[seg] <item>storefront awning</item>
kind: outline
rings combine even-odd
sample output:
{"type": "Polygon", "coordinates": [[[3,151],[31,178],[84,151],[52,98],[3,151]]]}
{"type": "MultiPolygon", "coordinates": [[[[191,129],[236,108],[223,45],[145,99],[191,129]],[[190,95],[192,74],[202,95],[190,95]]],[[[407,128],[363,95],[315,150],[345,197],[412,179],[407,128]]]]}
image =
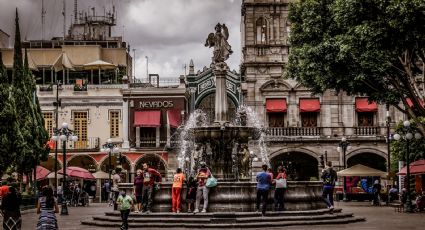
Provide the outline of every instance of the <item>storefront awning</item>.
{"type": "Polygon", "coordinates": [[[148,111],[135,111],[134,114],[134,126],[145,127],[158,127],[161,125],[160,120],[161,115],[161,111],[157,110],[150,110],[148,111]]]}
{"type": "MultiPolygon", "coordinates": [[[[420,160],[413,162],[409,164],[410,168],[409,166],[410,174],[413,175],[418,175],[425,174],[425,160],[420,160]]],[[[407,166],[405,166],[399,171],[398,175],[406,175],[407,171],[407,166]]]]}
{"type": "Polygon", "coordinates": [[[299,104],[300,108],[300,112],[320,112],[320,102],[318,98],[303,98],[301,99],[299,104]]]}
{"type": "Polygon", "coordinates": [[[266,102],[266,110],[268,113],[281,112],[285,112],[287,111],[287,107],[286,100],[285,98],[281,99],[267,99],[266,102]]]}
{"type": "Polygon", "coordinates": [[[172,109],[174,110],[167,110],[167,114],[168,124],[173,128],[177,128],[181,123],[181,115],[180,110],[172,109]]]}
{"type": "MultiPolygon", "coordinates": [[[[410,98],[406,98],[406,101],[409,107],[412,108],[413,107],[413,103],[411,99],[410,98]]],[[[424,107],[424,102],[421,100],[419,101],[421,106],[424,107]]]]}
{"type": "Polygon", "coordinates": [[[356,98],[355,101],[356,108],[356,112],[376,112],[377,110],[377,106],[376,102],[369,103],[368,100],[368,98],[356,98]]]}

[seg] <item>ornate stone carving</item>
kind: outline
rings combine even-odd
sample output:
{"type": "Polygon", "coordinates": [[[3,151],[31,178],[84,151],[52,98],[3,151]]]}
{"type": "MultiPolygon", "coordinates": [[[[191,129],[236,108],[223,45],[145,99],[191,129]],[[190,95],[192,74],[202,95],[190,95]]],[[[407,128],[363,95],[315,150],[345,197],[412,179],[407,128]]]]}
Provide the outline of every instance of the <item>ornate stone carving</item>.
{"type": "Polygon", "coordinates": [[[209,34],[205,44],[206,47],[214,47],[213,56],[212,58],[213,64],[218,65],[219,62],[222,69],[224,66],[228,66],[223,62],[225,61],[230,57],[228,56],[234,52],[231,49],[231,47],[227,41],[229,36],[227,25],[218,23],[215,27],[215,33],[216,34],[212,33],[209,34]]]}

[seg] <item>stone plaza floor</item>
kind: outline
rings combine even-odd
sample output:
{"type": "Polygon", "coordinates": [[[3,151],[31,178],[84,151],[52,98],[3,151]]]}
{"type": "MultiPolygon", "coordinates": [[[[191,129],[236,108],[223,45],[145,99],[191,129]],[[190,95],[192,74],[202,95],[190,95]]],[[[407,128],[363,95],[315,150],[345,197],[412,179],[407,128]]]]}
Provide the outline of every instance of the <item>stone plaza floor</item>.
{"type": "MultiPolygon", "coordinates": [[[[342,208],[344,212],[352,212],[356,216],[367,217],[365,222],[354,223],[343,225],[330,225],[308,226],[296,226],[276,228],[268,228],[266,229],[316,230],[330,230],[334,229],[355,230],[421,230],[425,229],[425,212],[409,214],[394,212],[394,208],[386,206],[375,207],[371,206],[369,202],[335,202],[335,208],[342,208]]],[[[81,220],[90,219],[94,215],[103,215],[105,211],[110,211],[112,207],[108,207],[107,204],[101,204],[95,203],[88,207],[70,207],[68,216],[57,215],[59,226],[61,230],[79,230],[86,229],[88,230],[111,229],[115,228],[95,227],[90,227],[79,224],[81,220]]],[[[38,216],[33,210],[23,214],[23,225],[22,230],[34,230],[37,223],[38,216]]]]}

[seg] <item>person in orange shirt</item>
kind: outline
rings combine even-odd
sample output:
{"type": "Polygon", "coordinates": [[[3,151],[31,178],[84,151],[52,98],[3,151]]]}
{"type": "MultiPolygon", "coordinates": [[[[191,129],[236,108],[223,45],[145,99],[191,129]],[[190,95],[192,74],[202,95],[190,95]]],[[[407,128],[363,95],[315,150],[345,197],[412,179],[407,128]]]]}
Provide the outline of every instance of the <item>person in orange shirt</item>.
{"type": "Polygon", "coordinates": [[[183,173],[181,168],[177,168],[176,173],[174,176],[172,188],[172,212],[176,212],[179,213],[181,209],[181,191],[183,183],[185,179],[185,177],[183,173]]]}

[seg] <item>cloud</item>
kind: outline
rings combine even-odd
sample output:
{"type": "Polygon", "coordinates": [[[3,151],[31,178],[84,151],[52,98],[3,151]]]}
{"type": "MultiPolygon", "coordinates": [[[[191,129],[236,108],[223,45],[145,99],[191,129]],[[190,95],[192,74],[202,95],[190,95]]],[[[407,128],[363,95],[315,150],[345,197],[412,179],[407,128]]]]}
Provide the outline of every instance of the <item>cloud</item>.
{"type": "MultiPolygon", "coordinates": [[[[83,0],[78,0],[78,7],[80,11],[95,7],[98,14],[108,10],[114,5],[118,16],[117,25],[113,30],[114,36],[124,36],[124,40],[128,42],[132,49],[136,49],[136,73],[138,78],[146,78],[146,60],[145,56],[149,56],[149,72],[158,74],[162,77],[177,77],[184,73],[184,65],[189,63],[190,58],[194,60],[196,69],[200,69],[204,66],[210,66],[212,51],[203,45],[208,34],[214,31],[215,24],[219,22],[224,23],[229,27],[230,33],[229,42],[234,52],[228,61],[229,66],[233,69],[239,70],[241,52],[240,31],[240,12],[241,0],[83,0]]],[[[32,40],[41,38],[41,0],[0,0],[0,28],[13,36],[14,24],[14,9],[18,7],[20,14],[21,29],[22,37],[32,40]]],[[[63,30],[62,1],[56,0],[44,0],[46,10],[45,39],[57,36],[62,36],[63,30]]],[[[73,12],[73,0],[66,0],[67,26],[70,24],[73,12]]]]}

